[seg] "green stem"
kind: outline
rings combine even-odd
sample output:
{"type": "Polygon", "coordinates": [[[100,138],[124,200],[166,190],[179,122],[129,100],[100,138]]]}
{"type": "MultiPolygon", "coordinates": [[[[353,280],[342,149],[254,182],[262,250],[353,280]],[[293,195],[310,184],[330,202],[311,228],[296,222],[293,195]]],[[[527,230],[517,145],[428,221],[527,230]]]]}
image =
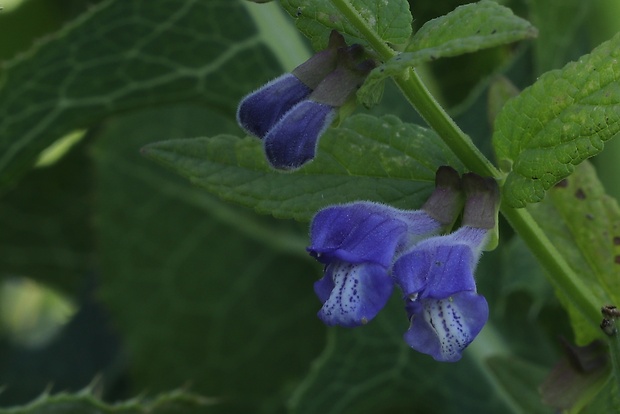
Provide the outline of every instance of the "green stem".
{"type": "Polygon", "coordinates": [[[357,30],[360,36],[364,38],[381,58],[384,61],[388,60],[397,54],[397,52],[390,48],[368,23],[365,19],[362,18],[358,12],[348,0],[332,0],[332,3],[338,10],[357,30]]]}
{"type": "Polygon", "coordinates": [[[502,202],[500,211],[510,224],[525,242],[529,248],[547,272],[548,278],[555,288],[561,291],[592,325],[598,326],[601,320],[600,311],[601,305],[591,293],[591,289],[587,287],[566,261],[534,219],[525,208],[515,209],[502,202]]]}
{"type": "MultiPolygon", "coordinates": [[[[599,310],[600,306],[576,273],[572,269],[526,209],[515,209],[503,203],[500,211],[538,259],[546,270],[552,284],[562,291],[587,320],[596,325],[600,322],[599,310]]],[[[407,99],[426,121],[459,158],[469,170],[485,176],[490,176],[501,181],[503,176],[481,152],[443,109],[430,93],[414,70],[410,69],[395,80],[397,84],[407,99]]],[[[351,4],[349,0],[331,0],[333,4],[368,42],[384,62],[397,54],[390,48],[360,15],[351,4]]]]}
{"type": "Polygon", "coordinates": [[[490,176],[500,179],[501,174],[494,166],[479,150],[469,137],[459,128],[427,89],[415,70],[409,69],[407,74],[396,79],[396,83],[407,99],[422,117],[438,134],[447,145],[461,160],[469,170],[484,176],[490,176]]]}

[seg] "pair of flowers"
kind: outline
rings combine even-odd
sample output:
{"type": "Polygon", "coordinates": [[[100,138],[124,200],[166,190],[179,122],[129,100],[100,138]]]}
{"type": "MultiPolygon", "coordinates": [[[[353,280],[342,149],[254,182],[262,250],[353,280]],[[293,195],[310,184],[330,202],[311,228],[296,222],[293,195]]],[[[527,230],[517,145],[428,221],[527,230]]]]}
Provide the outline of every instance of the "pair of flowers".
{"type": "Polygon", "coordinates": [[[315,283],[315,291],[323,305],[317,316],[326,324],[352,327],[365,324],[377,315],[387,302],[396,284],[402,292],[410,327],[404,335],[405,341],[415,350],[428,354],[438,361],[456,361],[460,359],[462,350],[473,341],[488,319],[488,306],[485,298],[477,293],[473,273],[482,251],[495,229],[499,199],[498,187],[493,179],[485,179],[471,173],[460,176],[451,167],[442,167],[437,171],[435,191],[420,210],[406,211],[371,202],[361,202],[329,207],[317,213],[311,224],[311,245],[308,250],[317,260],[325,264],[324,276],[315,283]],[[462,210],[461,227],[448,235],[440,235],[454,225],[462,210]]]}
{"type": "MultiPolygon", "coordinates": [[[[319,261],[325,264],[324,277],[315,283],[315,291],[323,305],[318,315],[325,324],[352,327],[368,323],[387,303],[396,284],[402,292],[410,326],[403,337],[411,347],[440,361],[458,361],[463,349],[471,343],[489,318],[486,299],[477,293],[473,274],[478,260],[496,226],[499,192],[496,182],[470,173],[462,177],[452,168],[442,167],[436,172],[436,189],[420,210],[406,211],[371,202],[361,202],[329,207],[317,213],[311,224],[311,245],[307,250],[319,261]],[[443,234],[453,227],[462,211],[460,227],[450,234],[443,234]]],[[[375,65],[373,61],[365,58],[365,50],[358,44],[347,46],[342,35],[332,31],[327,49],[319,52],[288,74],[284,74],[242,99],[237,112],[237,121],[248,133],[262,139],[267,159],[273,168],[287,170],[296,169],[314,158],[319,138],[336,117],[340,108],[353,100],[355,92],[375,65]]]]}
{"type": "Polygon", "coordinates": [[[342,36],[334,30],[330,36],[328,48],[319,52],[291,72],[278,77],[242,99],[237,110],[237,121],[246,132],[262,139],[267,159],[271,166],[277,169],[290,170],[298,168],[314,158],[319,138],[335,119],[339,109],[354,98],[355,91],[359,88],[370,71],[375,65],[372,60],[364,59],[365,50],[358,44],[347,46],[342,36]]]}

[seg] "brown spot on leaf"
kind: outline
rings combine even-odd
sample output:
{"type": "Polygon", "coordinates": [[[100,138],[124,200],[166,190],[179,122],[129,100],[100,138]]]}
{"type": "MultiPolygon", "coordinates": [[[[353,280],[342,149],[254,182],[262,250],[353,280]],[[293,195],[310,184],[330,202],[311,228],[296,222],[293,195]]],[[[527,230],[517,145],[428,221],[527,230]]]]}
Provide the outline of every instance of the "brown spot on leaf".
{"type": "Polygon", "coordinates": [[[581,200],[582,200],[586,199],[586,195],[583,189],[581,188],[579,188],[575,193],[575,197],[581,200]]]}
{"type": "Polygon", "coordinates": [[[564,179],[555,184],[556,189],[557,188],[564,188],[568,187],[568,180],[566,179],[564,179]]]}
{"type": "Polygon", "coordinates": [[[613,239],[614,246],[615,245],[620,245],[620,236],[615,236],[613,239]]]}
{"type": "Polygon", "coordinates": [[[617,264],[620,264],[620,255],[616,255],[614,258],[614,262],[617,264]]]}

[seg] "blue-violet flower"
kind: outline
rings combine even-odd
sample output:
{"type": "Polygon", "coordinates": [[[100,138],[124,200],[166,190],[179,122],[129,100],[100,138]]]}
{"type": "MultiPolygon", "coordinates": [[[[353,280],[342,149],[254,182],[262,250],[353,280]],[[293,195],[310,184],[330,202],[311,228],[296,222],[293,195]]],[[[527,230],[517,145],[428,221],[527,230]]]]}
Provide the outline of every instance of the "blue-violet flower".
{"type": "Polygon", "coordinates": [[[480,251],[480,246],[484,241],[487,230],[463,227],[450,235],[434,237],[421,242],[395,262],[392,275],[404,294],[406,308],[411,324],[404,336],[405,341],[415,350],[428,354],[438,361],[457,361],[461,356],[461,351],[470,344],[483,327],[488,317],[488,305],[483,296],[477,294],[473,273],[480,251]]]}
{"type": "Polygon", "coordinates": [[[392,276],[403,292],[410,323],[410,327],[404,336],[405,341],[415,350],[428,354],[438,361],[454,362],[461,358],[461,353],[474,339],[482,329],[488,318],[488,305],[484,297],[477,294],[474,273],[475,268],[482,251],[493,232],[496,221],[499,196],[496,183],[489,179],[485,180],[473,174],[466,174],[463,178],[463,184],[467,198],[465,204],[462,227],[448,235],[432,237],[419,243],[399,258],[393,265],[392,276]]]}
{"type": "Polygon", "coordinates": [[[326,325],[339,325],[351,327],[367,323],[382,309],[392,292],[393,283],[387,273],[396,252],[407,246],[415,236],[422,237],[435,233],[441,228],[441,224],[422,211],[406,212],[382,205],[369,202],[358,202],[352,204],[330,207],[322,210],[314,217],[311,228],[311,245],[308,249],[311,255],[326,265],[324,277],[315,283],[315,292],[323,304],[318,316],[326,325]]]}
{"type": "Polygon", "coordinates": [[[435,191],[420,210],[406,211],[372,202],[358,202],[325,208],[316,214],[311,225],[311,246],[307,249],[313,257],[325,264],[324,275],[315,285],[315,291],[323,305],[317,316],[326,324],[350,327],[366,324],[384,307],[393,290],[393,282],[388,273],[395,256],[424,238],[439,233],[447,224],[451,224],[460,210],[462,205],[460,189],[454,186],[460,186],[458,172],[443,166],[437,174],[435,191]],[[442,211],[434,210],[441,205],[442,211]]]}
{"type": "Polygon", "coordinates": [[[267,134],[264,139],[264,146],[267,159],[273,168],[288,170],[299,168],[310,160],[314,159],[319,139],[335,118],[338,112],[337,110],[350,100],[367,75],[374,66],[374,62],[367,60],[357,63],[356,61],[363,56],[363,49],[360,45],[354,44],[347,48],[338,50],[338,61],[337,68],[325,77],[307,99],[300,102],[283,115],[267,134]]]}

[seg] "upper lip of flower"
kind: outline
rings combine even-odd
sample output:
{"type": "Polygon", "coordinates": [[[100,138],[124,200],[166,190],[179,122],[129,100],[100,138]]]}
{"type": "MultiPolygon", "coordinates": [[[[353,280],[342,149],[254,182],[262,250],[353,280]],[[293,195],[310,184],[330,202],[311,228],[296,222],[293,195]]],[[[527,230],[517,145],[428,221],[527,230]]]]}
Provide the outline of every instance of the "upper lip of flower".
{"type": "Polygon", "coordinates": [[[311,246],[306,249],[321,262],[326,263],[334,259],[338,259],[352,263],[371,262],[377,263],[387,268],[393,263],[395,252],[420,237],[420,233],[425,235],[432,234],[440,229],[440,224],[422,212],[408,212],[371,202],[360,202],[339,206],[334,206],[323,210],[314,217],[311,227],[311,246]]]}

